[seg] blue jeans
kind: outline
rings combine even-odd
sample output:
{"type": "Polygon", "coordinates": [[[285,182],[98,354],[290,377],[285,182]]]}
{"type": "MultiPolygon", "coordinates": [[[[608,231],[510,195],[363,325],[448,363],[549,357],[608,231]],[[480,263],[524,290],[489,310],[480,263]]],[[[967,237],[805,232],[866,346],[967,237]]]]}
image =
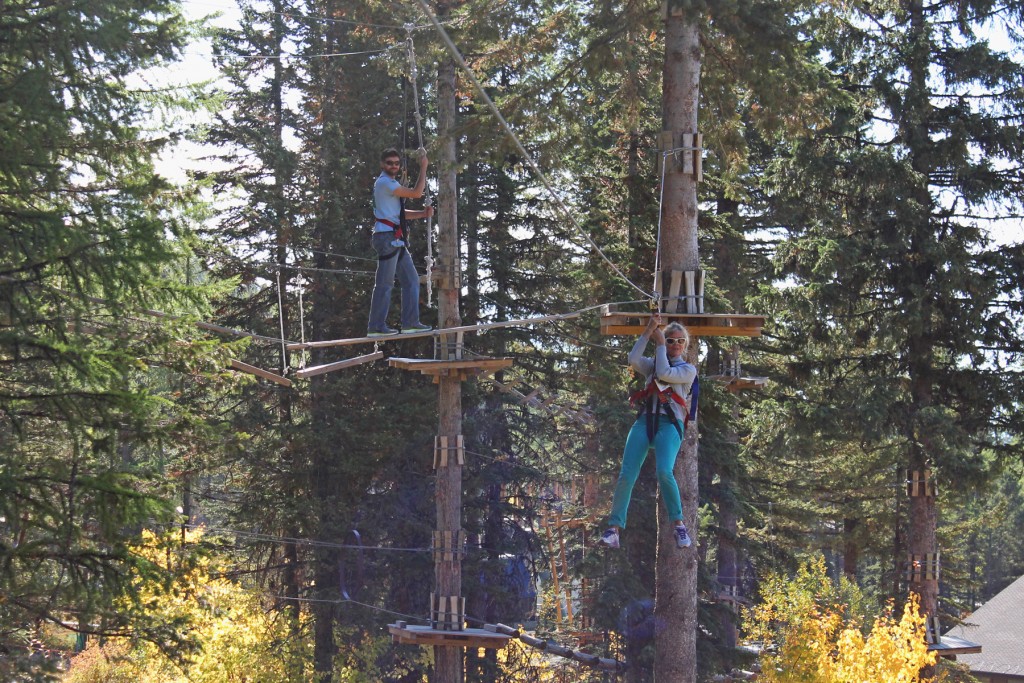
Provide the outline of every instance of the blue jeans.
{"type": "Polygon", "coordinates": [[[419,325],[419,277],[406,246],[396,247],[390,243],[396,238],[393,231],[373,233],[372,245],[378,256],[375,284],[372,292],[368,327],[368,331],[383,331],[386,327],[393,286],[397,274],[402,293],[401,310],[401,322],[402,328],[419,325]]]}
{"type": "MultiPolygon", "coordinates": [[[[627,512],[633,488],[652,444],[648,437],[645,417],[641,417],[633,425],[628,435],[624,449],[622,465],[614,493],[611,513],[609,519],[609,526],[626,527],[627,512]]],[[[657,477],[661,493],[670,519],[674,522],[683,520],[679,488],[672,472],[682,441],[680,432],[668,417],[663,415],[660,419],[658,429],[654,436],[653,444],[655,452],[657,477]]]]}

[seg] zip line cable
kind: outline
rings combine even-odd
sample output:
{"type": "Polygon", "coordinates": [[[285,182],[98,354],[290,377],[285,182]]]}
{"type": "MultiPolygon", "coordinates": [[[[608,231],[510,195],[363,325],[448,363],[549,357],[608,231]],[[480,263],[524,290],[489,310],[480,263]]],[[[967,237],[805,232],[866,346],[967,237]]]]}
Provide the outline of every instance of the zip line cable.
{"type": "Polygon", "coordinates": [[[325,251],[304,248],[303,251],[307,251],[310,253],[323,255],[331,257],[355,260],[359,260],[376,263],[378,259],[374,258],[357,256],[325,251]]]}
{"type": "Polygon", "coordinates": [[[239,55],[227,56],[231,59],[248,60],[266,59],[264,60],[274,60],[290,58],[302,59],[311,58],[327,58],[379,54],[389,52],[398,49],[398,45],[391,47],[369,50],[347,52],[312,54],[301,54],[283,53],[275,55],[239,55]]]}
{"type": "Polygon", "coordinates": [[[260,264],[258,263],[252,265],[259,265],[278,270],[283,269],[294,270],[300,272],[315,272],[341,274],[367,276],[373,277],[376,273],[369,271],[362,271],[347,269],[338,269],[322,268],[298,265],[290,264],[284,264],[269,262],[260,264]]]}
{"type": "Polygon", "coordinates": [[[647,301],[653,298],[651,293],[644,290],[629,279],[608,257],[590,235],[584,231],[572,213],[554,189],[550,181],[523,146],[518,137],[507,122],[464,59],[456,46],[425,0],[417,0],[422,10],[441,37],[454,59],[473,84],[477,92],[500,124],[528,165],[542,183],[550,196],[566,218],[608,265],[622,280],[645,296],[647,301]]]}
{"type": "Polygon", "coordinates": [[[284,601],[335,604],[340,604],[351,603],[383,613],[403,617],[410,620],[424,622],[430,622],[429,616],[422,616],[410,615],[354,600],[350,598],[328,599],[310,598],[275,595],[271,595],[267,597],[284,601]]]}
{"type": "Polygon", "coordinates": [[[285,544],[289,544],[338,549],[377,550],[388,552],[401,552],[424,553],[434,552],[432,548],[428,547],[369,546],[356,544],[339,543],[319,540],[298,538],[272,535],[220,527],[188,523],[180,526],[188,529],[227,533],[253,540],[285,544]]]}
{"type": "Polygon", "coordinates": [[[288,349],[293,350],[334,347],[373,343],[373,344],[400,339],[413,339],[427,337],[438,337],[449,334],[464,332],[476,332],[511,327],[520,327],[537,324],[554,322],[579,317],[585,313],[613,304],[597,304],[570,312],[519,319],[506,320],[444,328],[409,333],[384,336],[349,338],[309,342],[302,344],[289,344],[288,349]]]}
{"type": "MultiPolygon", "coordinates": [[[[172,525],[176,528],[207,531],[213,533],[222,533],[235,535],[252,541],[342,550],[374,551],[429,554],[435,552],[435,548],[430,546],[416,547],[373,546],[350,543],[342,543],[310,539],[305,539],[271,535],[206,525],[186,523],[172,525]]],[[[497,551],[501,549],[478,544],[468,545],[464,547],[464,551],[485,552],[497,551]]]]}

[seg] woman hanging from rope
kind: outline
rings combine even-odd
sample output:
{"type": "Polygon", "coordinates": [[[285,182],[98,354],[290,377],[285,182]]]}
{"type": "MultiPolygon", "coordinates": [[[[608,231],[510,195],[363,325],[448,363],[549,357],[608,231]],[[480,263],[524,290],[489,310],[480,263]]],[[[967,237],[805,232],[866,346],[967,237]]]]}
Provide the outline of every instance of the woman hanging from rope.
{"type": "Polygon", "coordinates": [[[693,401],[692,390],[697,374],[695,367],[684,360],[690,339],[685,327],[677,323],[670,324],[663,331],[661,314],[652,315],[646,328],[628,355],[629,365],[646,378],[645,388],[630,396],[631,403],[640,405],[641,410],[627,437],[607,529],[599,541],[610,548],[619,548],[619,532],[626,527],[627,510],[636,479],[652,445],[655,451],[657,477],[661,494],[674,527],[677,546],[683,548],[691,546],[691,539],[684,524],[679,488],[672,472],[690,414],[686,397],[693,401]],[[656,345],[654,358],[643,357],[643,353],[652,338],[656,345]]]}

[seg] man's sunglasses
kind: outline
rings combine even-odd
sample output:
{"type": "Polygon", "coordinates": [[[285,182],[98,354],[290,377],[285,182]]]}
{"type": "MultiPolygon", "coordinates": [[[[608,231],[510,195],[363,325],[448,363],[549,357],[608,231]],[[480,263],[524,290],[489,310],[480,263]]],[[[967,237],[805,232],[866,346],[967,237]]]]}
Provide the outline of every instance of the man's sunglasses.
{"type": "Polygon", "coordinates": [[[400,166],[402,162],[398,161],[389,161],[384,161],[384,165],[389,166],[400,166]]]}

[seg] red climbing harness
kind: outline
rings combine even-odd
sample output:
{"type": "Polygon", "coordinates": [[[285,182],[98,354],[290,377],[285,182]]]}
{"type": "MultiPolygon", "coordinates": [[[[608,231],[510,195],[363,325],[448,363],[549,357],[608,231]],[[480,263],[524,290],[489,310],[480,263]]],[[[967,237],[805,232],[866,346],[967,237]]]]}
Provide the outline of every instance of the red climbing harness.
{"type": "Polygon", "coordinates": [[[646,417],[648,438],[653,440],[659,424],[661,415],[665,414],[673,425],[679,432],[681,439],[684,431],[691,418],[695,417],[696,385],[696,377],[691,388],[691,400],[695,402],[689,411],[686,399],[674,389],[675,385],[659,382],[653,375],[646,386],[642,389],[632,393],[629,398],[630,403],[634,408],[639,408],[638,419],[642,416],[646,417]],[[683,407],[684,421],[681,427],[675,413],[669,404],[673,402],[683,407]]]}
{"type": "Polygon", "coordinates": [[[407,227],[407,223],[405,205],[405,198],[399,197],[399,203],[400,207],[399,216],[399,221],[397,224],[392,221],[380,218],[374,218],[379,222],[395,229],[395,240],[405,240],[405,234],[407,227]]]}
{"type": "MultiPolygon", "coordinates": [[[[687,407],[687,403],[685,399],[673,389],[673,385],[661,383],[652,377],[646,387],[631,394],[629,398],[630,404],[634,407],[647,409],[654,402],[647,399],[656,398],[658,405],[664,405],[670,402],[674,402],[683,407],[685,414],[687,407]],[[664,389],[660,388],[659,384],[665,387],[664,389]]],[[[689,416],[687,412],[686,417],[688,422],[689,416]]]]}
{"type": "Polygon", "coordinates": [[[395,233],[395,238],[399,240],[403,239],[404,235],[403,227],[401,225],[389,220],[375,217],[376,222],[378,222],[394,229],[395,233]]]}

